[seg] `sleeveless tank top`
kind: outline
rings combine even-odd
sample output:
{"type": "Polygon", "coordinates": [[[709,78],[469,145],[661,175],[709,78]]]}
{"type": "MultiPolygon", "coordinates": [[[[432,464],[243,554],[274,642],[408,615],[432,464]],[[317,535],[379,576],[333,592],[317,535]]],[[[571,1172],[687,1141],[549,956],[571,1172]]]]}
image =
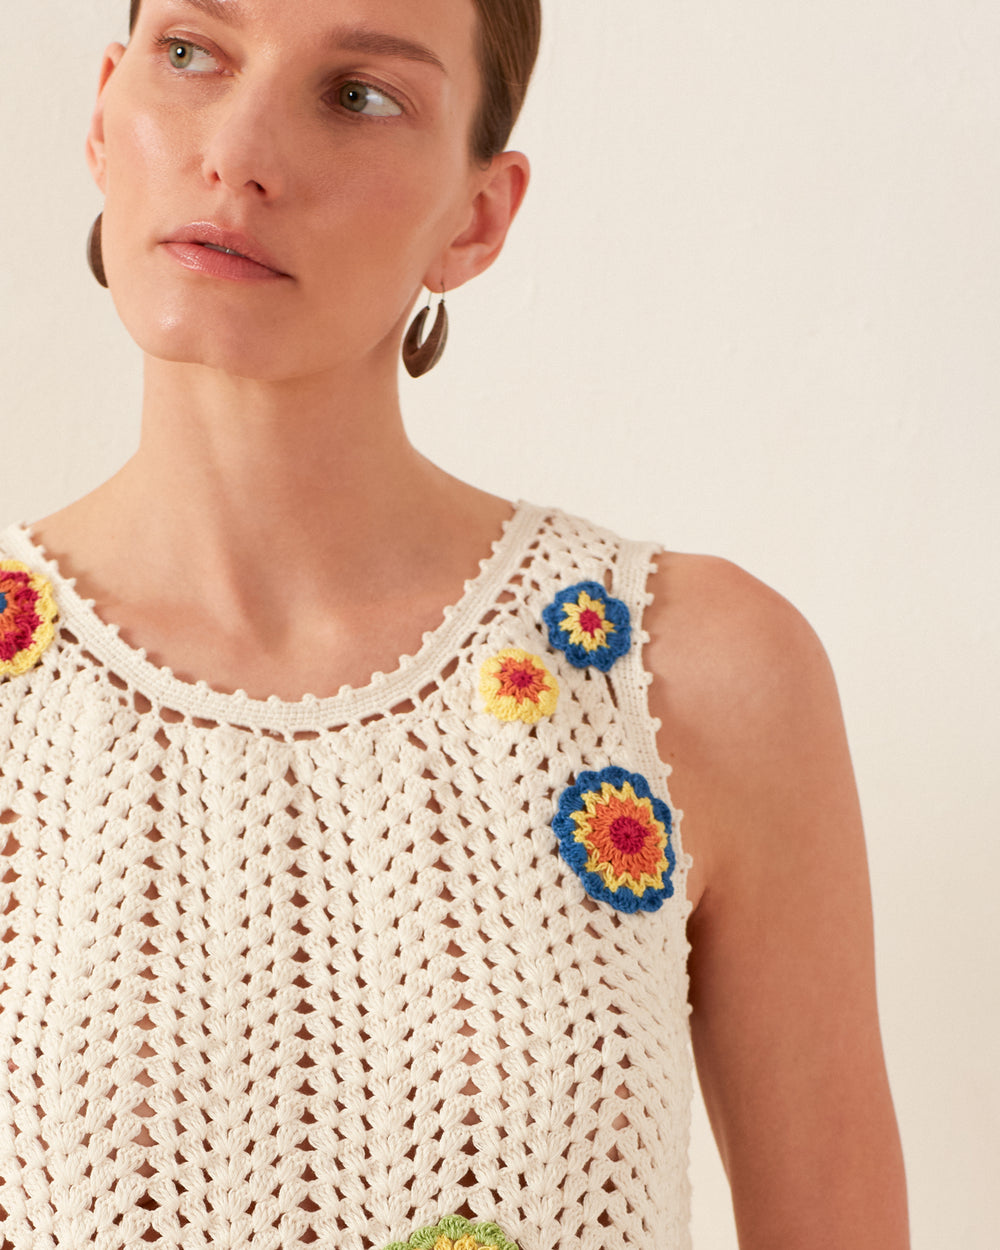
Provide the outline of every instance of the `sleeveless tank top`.
{"type": "Polygon", "coordinates": [[[686,1250],[689,1244],[688,1144],[691,1094],[684,855],[648,708],[642,620],[655,546],[628,542],[577,518],[521,503],[458,602],[395,671],[325,699],[259,700],[181,681],[123,641],[19,526],[0,536],[0,1250],[284,1250],[315,1245],[323,1250],[513,1250],[686,1250]]]}

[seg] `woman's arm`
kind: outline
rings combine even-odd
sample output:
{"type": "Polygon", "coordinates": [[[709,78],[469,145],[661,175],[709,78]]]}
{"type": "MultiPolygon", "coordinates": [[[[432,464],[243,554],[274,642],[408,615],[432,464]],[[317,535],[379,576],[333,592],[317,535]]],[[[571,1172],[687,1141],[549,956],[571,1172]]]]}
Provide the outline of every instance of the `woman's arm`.
{"type": "Polygon", "coordinates": [[[884,1064],[877,1014],[870,893],[861,818],[835,683],[824,651],[808,624],[785,600],[733,565],[704,557],[667,556],[653,580],[654,604],[647,612],[652,709],[662,720],[661,756],[674,767],[672,798],[685,813],[682,834],[695,863],[689,882],[694,909],[690,919],[693,1041],[701,1088],[731,1186],[741,1250],[903,1250],[909,1243],[902,1154],[884,1064]]]}

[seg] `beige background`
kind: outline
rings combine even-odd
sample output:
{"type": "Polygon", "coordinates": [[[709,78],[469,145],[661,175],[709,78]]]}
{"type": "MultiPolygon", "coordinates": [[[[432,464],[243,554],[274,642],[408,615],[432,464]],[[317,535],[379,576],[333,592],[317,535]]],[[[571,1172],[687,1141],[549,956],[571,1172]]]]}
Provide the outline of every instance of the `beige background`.
{"type": "MultiPolygon", "coordinates": [[[[507,254],[493,272],[450,300],[454,333],[444,365],[404,391],[414,440],[448,467],[500,493],[556,503],[635,536],[733,557],[795,601],[820,632],[837,668],[869,831],[885,1041],[908,1160],[915,1250],[995,1250],[1000,1242],[1000,1081],[996,1073],[1000,1025],[998,723],[1000,389],[997,206],[1000,201],[1000,9],[990,0],[843,0],[836,4],[731,0],[549,0],[540,77],[517,139],[535,160],[535,184],[507,254]]],[[[5,62],[0,91],[5,190],[0,205],[0,366],[5,390],[0,521],[35,518],[93,485],[124,459],[135,439],[140,380],[137,356],[82,261],[87,228],[101,205],[82,164],[82,142],[103,43],[124,33],[126,0],[3,1],[5,62]]],[[[698,1250],[735,1247],[724,1179],[699,1116],[693,1157],[698,1250]]]]}

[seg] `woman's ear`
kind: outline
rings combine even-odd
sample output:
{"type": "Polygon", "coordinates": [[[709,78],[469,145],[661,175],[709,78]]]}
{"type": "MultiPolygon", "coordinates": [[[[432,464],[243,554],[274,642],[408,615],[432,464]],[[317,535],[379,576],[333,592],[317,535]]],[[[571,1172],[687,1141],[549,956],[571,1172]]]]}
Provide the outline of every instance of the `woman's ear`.
{"type": "Polygon", "coordinates": [[[87,162],[95,181],[102,192],[106,192],[106,170],[104,132],[104,101],[105,91],[113,73],[125,52],[125,47],[119,43],[112,43],[106,50],[101,66],[98,93],[87,136],[85,149],[87,162]]]}
{"type": "Polygon", "coordinates": [[[479,177],[480,185],[471,206],[470,217],[464,229],[450,244],[443,257],[443,265],[439,264],[426,275],[425,286],[431,290],[438,290],[444,274],[448,291],[456,289],[487,269],[500,254],[511,225],[523,201],[530,179],[530,165],[527,157],[520,152],[508,151],[495,156],[479,177]]]}

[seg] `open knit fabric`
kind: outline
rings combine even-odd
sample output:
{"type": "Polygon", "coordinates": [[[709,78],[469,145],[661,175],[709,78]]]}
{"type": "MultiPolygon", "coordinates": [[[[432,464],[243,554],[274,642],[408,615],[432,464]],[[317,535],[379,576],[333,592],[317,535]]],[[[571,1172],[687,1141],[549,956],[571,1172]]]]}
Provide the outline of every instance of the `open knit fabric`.
{"type": "Polygon", "coordinates": [[[630,543],[562,513],[521,503],[460,600],[396,671],[325,699],[259,701],[180,681],[122,641],[18,526],[0,534],[0,555],[50,580],[59,614],[54,639],[31,670],[0,683],[0,1250],[294,1250],[378,1250],[452,1214],[495,1223],[520,1250],[684,1250],[689,1246],[688,1143],[691,1083],[687,1001],[685,859],[672,811],[673,893],[655,910],[628,912],[592,896],[563,855],[552,823],[562,797],[581,775],[617,768],[643,777],[666,805],[668,767],[659,760],[642,659],[642,617],[655,546],[630,543]],[[602,586],[631,612],[632,646],[607,670],[577,666],[552,645],[542,614],[560,592],[580,582],[602,586]],[[504,719],[483,693],[483,665],[512,647],[540,660],[558,684],[558,702],[534,720],[504,719]]]}

